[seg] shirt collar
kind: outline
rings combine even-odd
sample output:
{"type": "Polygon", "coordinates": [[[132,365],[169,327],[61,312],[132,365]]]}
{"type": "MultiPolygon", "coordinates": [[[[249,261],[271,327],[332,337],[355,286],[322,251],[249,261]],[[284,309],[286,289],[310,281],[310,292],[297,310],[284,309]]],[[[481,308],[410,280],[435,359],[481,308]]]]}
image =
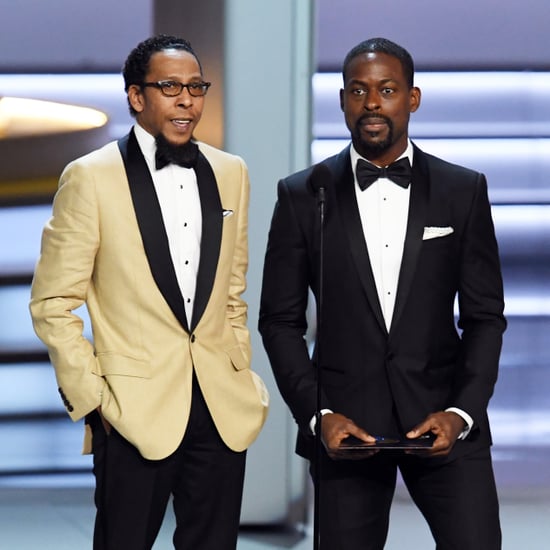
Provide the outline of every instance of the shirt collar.
{"type": "Polygon", "coordinates": [[[156,141],[154,137],[136,122],[134,125],[134,132],[139,146],[149,166],[155,166],[156,141]]]}

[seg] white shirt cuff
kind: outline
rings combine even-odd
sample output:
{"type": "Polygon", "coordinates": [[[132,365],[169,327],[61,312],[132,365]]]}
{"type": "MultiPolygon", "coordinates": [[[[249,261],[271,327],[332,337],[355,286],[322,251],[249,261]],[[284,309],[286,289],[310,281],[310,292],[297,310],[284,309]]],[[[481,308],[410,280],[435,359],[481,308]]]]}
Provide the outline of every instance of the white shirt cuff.
{"type": "MultiPolygon", "coordinates": [[[[311,433],[315,436],[316,419],[316,415],[314,415],[310,421],[309,425],[311,433]]],[[[332,413],[333,411],[329,409],[321,409],[320,414],[321,412],[321,416],[326,415],[324,414],[332,413]]]]}
{"type": "Polygon", "coordinates": [[[474,422],[471,416],[461,409],[454,407],[450,407],[444,410],[447,412],[453,412],[460,416],[464,421],[467,425],[461,433],[459,434],[458,439],[463,440],[468,436],[473,426],[474,422]]]}

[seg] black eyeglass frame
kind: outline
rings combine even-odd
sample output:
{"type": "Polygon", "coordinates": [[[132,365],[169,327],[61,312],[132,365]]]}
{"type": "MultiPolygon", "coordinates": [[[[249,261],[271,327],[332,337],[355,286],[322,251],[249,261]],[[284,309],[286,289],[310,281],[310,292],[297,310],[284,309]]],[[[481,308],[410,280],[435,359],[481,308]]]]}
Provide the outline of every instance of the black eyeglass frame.
{"type": "Polygon", "coordinates": [[[164,96],[169,97],[176,97],[182,93],[184,88],[187,88],[188,93],[193,97],[203,97],[207,94],[208,90],[211,85],[211,82],[199,81],[201,82],[193,82],[185,84],[177,81],[169,80],[163,80],[155,82],[144,82],[139,85],[143,88],[148,87],[153,87],[159,89],[164,96]],[[173,86],[177,93],[167,93],[167,86],[173,86]],[[201,93],[195,93],[200,90],[201,90],[201,93]]]}

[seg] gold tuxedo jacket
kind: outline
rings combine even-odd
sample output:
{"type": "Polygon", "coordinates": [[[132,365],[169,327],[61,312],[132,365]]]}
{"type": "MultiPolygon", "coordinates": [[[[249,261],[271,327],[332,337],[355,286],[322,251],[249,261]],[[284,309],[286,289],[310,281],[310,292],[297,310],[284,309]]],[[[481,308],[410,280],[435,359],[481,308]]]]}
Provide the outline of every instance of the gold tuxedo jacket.
{"type": "MultiPolygon", "coordinates": [[[[246,325],[247,307],[240,294],[245,290],[248,259],[247,230],[249,187],[247,168],[242,159],[201,143],[197,173],[203,221],[201,253],[193,318],[187,321],[171,258],[159,205],[149,171],[132,132],[118,143],[114,142],[69,164],[62,174],[53,207],[53,215],[44,228],[41,251],[32,286],[30,307],[35,331],[48,348],[61,395],[70,417],[76,421],[100,406],[104,417],[148,459],[161,459],[171,454],[182,440],[189,416],[193,368],[221,438],[234,451],[245,450],[257,436],[267,416],[268,394],[260,378],[250,370],[250,341],[246,325]],[[83,321],[73,311],[85,303],[92,323],[93,342],[83,336],[83,321]]],[[[90,452],[90,437],[85,438],[84,452],[90,452]]]]}

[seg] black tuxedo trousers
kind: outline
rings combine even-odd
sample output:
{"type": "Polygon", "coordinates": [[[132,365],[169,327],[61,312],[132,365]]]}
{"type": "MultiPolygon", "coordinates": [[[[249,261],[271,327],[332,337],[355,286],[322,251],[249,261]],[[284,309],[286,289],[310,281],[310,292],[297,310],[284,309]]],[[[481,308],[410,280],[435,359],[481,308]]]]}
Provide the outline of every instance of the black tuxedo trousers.
{"type": "Polygon", "coordinates": [[[97,508],[93,550],[151,550],[159,531],[171,495],[176,519],[176,529],[173,537],[174,547],[179,550],[236,550],[245,466],[246,452],[234,452],[223,443],[215,427],[197,382],[194,377],[190,420],[183,440],[176,452],[163,460],[153,461],[144,459],[135,448],[113,429],[108,436],[96,412],[88,419],[93,431],[94,474],[96,479],[95,503],[97,508]]]}
{"type": "MultiPolygon", "coordinates": [[[[501,550],[501,534],[499,518],[499,508],[489,449],[483,449],[451,461],[440,460],[405,454],[399,451],[382,451],[373,457],[362,460],[332,460],[324,454],[321,466],[320,516],[320,537],[322,550],[383,550],[389,527],[390,509],[396,485],[396,477],[398,469],[413,500],[426,520],[436,543],[437,550],[501,550]]],[[[417,542],[401,531],[399,537],[408,541],[406,548],[419,548],[417,542]]],[[[402,529],[396,524],[394,529],[402,529]]]]}

